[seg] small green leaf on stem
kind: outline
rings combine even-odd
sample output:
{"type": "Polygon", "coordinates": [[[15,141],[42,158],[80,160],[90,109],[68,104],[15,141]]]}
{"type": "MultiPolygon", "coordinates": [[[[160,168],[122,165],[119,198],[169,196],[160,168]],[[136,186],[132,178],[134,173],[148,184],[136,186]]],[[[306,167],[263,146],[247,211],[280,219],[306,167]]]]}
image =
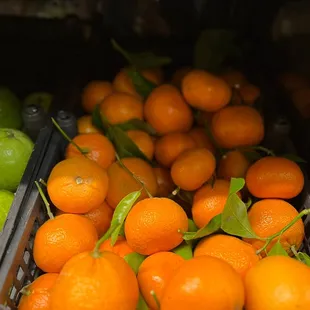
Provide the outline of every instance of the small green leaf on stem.
{"type": "Polygon", "coordinates": [[[193,258],[193,253],[191,245],[184,242],[179,245],[179,246],[172,250],[172,252],[180,256],[186,260],[193,258]]]}
{"type": "Polygon", "coordinates": [[[124,258],[125,260],[133,270],[135,273],[137,275],[139,268],[142,263],[146,257],[138,253],[134,252],[127,254],[124,258]]]}
{"type": "Polygon", "coordinates": [[[139,119],[133,119],[121,124],[120,124],[116,126],[120,128],[124,131],[133,130],[140,130],[145,132],[149,134],[150,135],[156,135],[156,132],[154,128],[149,124],[139,119]]]}
{"type": "Polygon", "coordinates": [[[252,200],[249,196],[247,203],[246,201],[245,205],[247,209],[248,210],[252,204],[252,200]]]}
{"type": "Polygon", "coordinates": [[[298,163],[307,163],[307,161],[300,157],[294,154],[285,154],[280,156],[295,162],[298,163]]]}
{"type": "Polygon", "coordinates": [[[198,228],[192,219],[188,219],[188,231],[191,232],[197,232],[198,230],[198,228]]]}
{"type": "Polygon", "coordinates": [[[298,252],[298,256],[299,260],[305,264],[310,267],[310,259],[309,255],[305,254],[307,253],[302,252],[298,252]]]}
{"type": "Polygon", "coordinates": [[[149,308],[142,295],[141,294],[140,292],[139,297],[138,304],[136,310],[149,310],[149,308]]]}
{"type": "Polygon", "coordinates": [[[35,181],[35,184],[43,201],[47,211],[48,216],[50,219],[54,219],[54,216],[52,212],[51,213],[50,205],[42,189],[37,181],[35,181]]]}
{"type": "Polygon", "coordinates": [[[229,193],[230,194],[234,193],[236,194],[241,190],[242,190],[245,184],[245,180],[242,178],[231,178],[229,193]]]}
{"type": "Polygon", "coordinates": [[[283,247],[280,242],[280,238],[274,245],[268,253],[268,256],[289,256],[285,249],[283,247]]]}
{"type": "Polygon", "coordinates": [[[276,156],[274,152],[275,151],[273,151],[262,146],[253,146],[246,148],[249,150],[260,151],[267,154],[269,156],[276,156]]]}

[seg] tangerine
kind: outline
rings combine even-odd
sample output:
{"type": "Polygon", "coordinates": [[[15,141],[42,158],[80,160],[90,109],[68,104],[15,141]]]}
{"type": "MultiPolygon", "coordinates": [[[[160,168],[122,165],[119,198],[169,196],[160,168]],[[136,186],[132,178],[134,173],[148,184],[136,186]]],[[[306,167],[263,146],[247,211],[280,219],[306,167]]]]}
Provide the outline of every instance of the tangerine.
{"type": "Polygon", "coordinates": [[[135,143],[143,154],[150,160],[152,160],[154,155],[155,148],[153,140],[149,134],[141,130],[130,130],[126,132],[128,133],[127,134],[131,140],[135,143]]]}
{"type": "Polygon", "coordinates": [[[172,192],[175,188],[175,186],[172,180],[171,175],[169,170],[161,167],[155,167],[157,168],[153,168],[156,178],[158,187],[157,194],[158,197],[168,197],[168,195],[172,193],[172,192]]]}
{"type": "Polygon", "coordinates": [[[99,131],[92,123],[92,116],[90,115],[85,115],[81,117],[77,120],[78,133],[80,134],[84,134],[99,133],[99,131]]]}

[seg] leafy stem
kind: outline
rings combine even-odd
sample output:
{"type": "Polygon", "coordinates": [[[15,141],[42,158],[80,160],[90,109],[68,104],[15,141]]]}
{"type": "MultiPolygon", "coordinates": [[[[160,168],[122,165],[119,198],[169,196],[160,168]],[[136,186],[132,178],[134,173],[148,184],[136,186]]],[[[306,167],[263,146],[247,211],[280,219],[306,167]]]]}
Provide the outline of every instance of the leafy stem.
{"type": "Polygon", "coordinates": [[[262,146],[255,146],[251,147],[251,149],[264,152],[265,153],[270,156],[276,156],[276,155],[273,151],[262,146]]]}
{"type": "Polygon", "coordinates": [[[49,202],[48,202],[46,197],[42,190],[42,189],[37,181],[35,181],[35,184],[44,203],[47,211],[47,213],[50,219],[54,219],[54,216],[52,212],[51,211],[49,202]]]}
{"type": "Polygon", "coordinates": [[[292,252],[296,258],[297,260],[301,261],[301,260],[296,249],[295,245],[292,245],[290,248],[292,252]]]}

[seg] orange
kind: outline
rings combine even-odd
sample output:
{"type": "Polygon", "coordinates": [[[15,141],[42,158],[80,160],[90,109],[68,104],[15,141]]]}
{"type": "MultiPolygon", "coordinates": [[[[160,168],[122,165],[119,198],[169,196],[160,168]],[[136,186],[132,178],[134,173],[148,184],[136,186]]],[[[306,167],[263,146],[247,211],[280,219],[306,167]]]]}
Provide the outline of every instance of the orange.
{"type": "Polygon", "coordinates": [[[245,146],[251,146],[259,144],[262,140],[264,136],[264,124],[261,115],[254,108],[247,106],[227,106],[213,115],[212,120],[211,128],[214,139],[221,148],[233,148],[245,146]]]}
{"type": "Polygon", "coordinates": [[[243,279],[250,268],[251,268],[259,261],[260,257],[256,253],[256,249],[249,244],[235,237],[221,234],[217,234],[209,237],[204,238],[200,241],[195,249],[194,253],[194,257],[204,256],[205,255],[215,257],[223,260],[232,266],[239,274],[243,279]]]}
{"type": "Polygon", "coordinates": [[[138,302],[139,294],[138,284],[134,273],[129,265],[122,258],[115,254],[110,252],[95,253],[91,252],[84,252],[74,257],[64,266],[54,287],[52,293],[50,310],[85,310],[85,308],[90,310],[114,310],[118,309],[127,310],[135,310],[138,302]]]}
{"type": "Polygon", "coordinates": [[[104,201],[107,194],[109,181],[108,179],[107,172],[93,161],[84,157],[74,157],[59,162],[53,169],[48,179],[47,185],[47,189],[50,199],[57,208],[68,213],[78,213],[82,214],[100,206],[104,201]]]}
{"type": "MultiPolygon", "coordinates": [[[[115,162],[107,170],[109,178],[109,186],[107,194],[107,202],[114,210],[118,204],[124,197],[133,192],[141,189],[142,185],[137,181],[133,177],[129,172],[122,168],[119,163],[115,162]]],[[[154,172],[152,168],[148,163],[143,160],[139,158],[123,158],[122,162],[144,185],[153,197],[157,194],[157,183],[156,178],[154,172]]],[[[143,190],[139,199],[142,200],[148,196],[145,190],[143,190]]]]}
{"type": "MultiPolygon", "coordinates": [[[[140,97],[135,88],[133,83],[132,83],[131,79],[126,72],[127,68],[123,68],[116,76],[113,82],[113,87],[116,91],[120,92],[124,92],[133,95],[140,97]]],[[[160,68],[154,68],[150,69],[146,69],[140,70],[141,75],[149,81],[157,85],[161,84],[163,80],[163,74],[160,68]]]]}
{"type": "Polygon", "coordinates": [[[292,101],[296,108],[299,112],[304,118],[309,118],[310,116],[310,98],[309,100],[310,93],[310,89],[309,87],[307,88],[299,89],[293,92],[292,95],[292,101]]]}
{"type": "Polygon", "coordinates": [[[50,292],[54,285],[58,277],[58,273],[48,273],[41,276],[36,279],[28,286],[22,289],[22,296],[17,310],[50,310],[50,292]]]}
{"type": "Polygon", "coordinates": [[[141,152],[145,154],[145,155],[150,161],[153,158],[155,149],[153,140],[150,135],[143,131],[139,130],[130,130],[126,132],[128,133],[127,134],[132,141],[137,145],[141,152]]]}
{"type": "Polygon", "coordinates": [[[289,72],[282,74],[280,77],[280,81],[286,90],[290,92],[298,90],[309,86],[309,82],[302,76],[295,73],[290,73],[289,72]]]}
{"type": "Polygon", "coordinates": [[[113,214],[113,209],[105,202],[103,202],[100,206],[84,214],[84,216],[91,220],[97,231],[99,237],[103,236],[106,232],[110,226],[113,214]]]}
{"type": "Polygon", "coordinates": [[[115,149],[113,145],[108,138],[101,134],[97,133],[91,134],[82,134],[74,137],[73,142],[79,146],[86,153],[82,154],[76,147],[76,146],[71,143],[70,142],[66,150],[65,158],[82,157],[86,156],[90,159],[94,161],[104,169],[108,168],[115,160],[115,149]]]}
{"type": "Polygon", "coordinates": [[[248,170],[246,176],[246,184],[251,194],[256,197],[261,198],[276,198],[289,199],[297,196],[302,191],[304,184],[304,177],[302,171],[296,163],[290,160],[285,158],[268,156],[261,159],[254,163],[248,170]]]}
{"type": "Polygon", "coordinates": [[[182,67],[178,69],[174,72],[174,73],[172,77],[171,83],[178,88],[181,89],[182,85],[183,78],[193,69],[190,67],[182,67]]]}
{"type": "Polygon", "coordinates": [[[232,94],[231,88],[229,86],[224,80],[205,71],[196,69],[191,71],[183,78],[182,85],[182,92],[187,102],[193,107],[203,111],[212,112],[216,111],[222,108],[227,105],[230,101],[232,94]]]}
{"type": "Polygon", "coordinates": [[[240,72],[235,70],[230,70],[232,71],[228,71],[221,75],[221,78],[225,80],[231,88],[232,87],[240,87],[247,83],[246,77],[240,72]]]}
{"type": "Polygon", "coordinates": [[[81,117],[77,120],[78,133],[80,134],[84,134],[99,133],[99,131],[92,123],[92,116],[90,115],[85,115],[81,117]]]}
{"type": "Polygon", "coordinates": [[[195,141],[197,147],[200,148],[206,148],[213,153],[215,152],[215,149],[213,145],[204,128],[202,127],[193,127],[188,133],[191,138],[195,141]]]}
{"type": "Polygon", "coordinates": [[[193,114],[190,108],[186,103],[178,89],[172,85],[164,84],[154,89],[148,97],[144,106],[144,115],[147,122],[155,129],[157,133],[162,135],[174,132],[187,132],[191,127],[194,121],[193,114]]]}
{"type": "Polygon", "coordinates": [[[175,202],[167,198],[147,198],[137,203],[130,211],[125,221],[125,234],[128,244],[134,251],[144,255],[150,255],[162,251],[169,251],[176,247],[183,241],[181,231],[187,231],[188,227],[188,219],[184,210],[175,202]]]}
{"type": "Polygon", "coordinates": [[[65,263],[76,254],[93,249],[98,239],[97,231],[91,221],[83,216],[71,214],[62,214],[44,223],[38,230],[35,236],[33,254],[36,265],[45,272],[53,272],[55,273],[60,272],[65,263]]]}
{"type": "Polygon", "coordinates": [[[250,165],[250,163],[243,153],[237,150],[227,152],[225,155],[223,155],[219,162],[218,167],[218,172],[217,174],[219,178],[225,179],[230,181],[231,178],[245,178],[246,174],[247,171],[250,165]]]}
{"type": "Polygon", "coordinates": [[[230,184],[227,180],[221,180],[217,179],[212,186],[211,184],[207,184],[202,187],[196,192],[194,196],[192,209],[193,219],[196,225],[200,228],[208,224],[212,219],[214,217],[222,212],[226,203],[228,197],[230,184]]]}
{"type": "MultiPolygon", "coordinates": [[[[253,230],[256,234],[258,236],[262,238],[267,238],[278,232],[291,222],[298,214],[298,213],[294,207],[286,201],[277,199],[266,199],[255,202],[248,213],[249,221],[253,230]]],[[[290,251],[291,246],[295,246],[297,250],[301,246],[304,236],[304,223],[300,220],[282,234],[280,238],[280,242],[284,249],[290,254],[292,254],[291,249],[290,251]]],[[[265,242],[257,239],[245,239],[243,240],[251,244],[258,250],[262,248],[265,244],[265,242]]],[[[267,248],[267,253],[271,248],[277,242],[278,238],[275,238],[267,248]]],[[[265,256],[264,251],[260,255],[265,256]]]]}
{"type": "Polygon", "coordinates": [[[185,261],[175,273],[168,283],[164,292],[161,304],[161,310],[170,310],[174,309],[183,310],[187,310],[191,309],[196,310],[242,310],[244,303],[244,289],[241,277],[238,274],[229,264],[220,259],[208,256],[202,256],[185,261]]]}
{"type": "Polygon", "coordinates": [[[175,188],[175,186],[172,180],[169,170],[161,167],[155,167],[157,168],[153,168],[156,178],[158,187],[157,194],[158,197],[168,197],[168,195],[172,193],[172,192],[175,188]]]}
{"type": "Polygon", "coordinates": [[[129,254],[134,252],[133,251],[129,246],[125,238],[121,236],[118,236],[118,238],[116,242],[112,247],[111,243],[111,239],[108,239],[101,244],[100,249],[103,253],[103,251],[107,251],[112,252],[118,255],[123,258],[129,254]]]}
{"type": "Polygon", "coordinates": [[[184,263],[184,259],[180,256],[174,253],[170,252],[160,252],[152,255],[146,258],[139,267],[139,271],[137,277],[141,293],[149,307],[152,309],[157,309],[157,305],[151,292],[153,291],[158,299],[160,304],[161,302],[162,296],[165,288],[170,279],[179,267],[184,263]]]}
{"type": "Polygon", "coordinates": [[[92,81],[88,84],[87,84],[83,91],[82,96],[82,105],[85,111],[89,113],[93,111],[97,104],[100,104],[104,98],[105,98],[113,92],[112,85],[110,82],[106,81],[92,81]]]}
{"type": "Polygon", "coordinates": [[[199,188],[206,182],[210,179],[214,172],[216,163],[213,155],[210,151],[205,148],[198,148],[183,152],[174,162],[171,169],[171,175],[174,183],[182,189],[184,190],[191,191],[197,190],[199,188]]]}
{"type": "Polygon", "coordinates": [[[243,103],[251,105],[255,103],[255,101],[259,98],[260,94],[260,90],[257,86],[248,83],[248,84],[243,85],[240,89],[239,92],[242,99],[243,103]]]}
{"type": "Polygon", "coordinates": [[[257,263],[248,273],[245,280],[246,301],[245,310],[291,310],[295,309],[302,310],[306,310],[310,309],[310,268],[304,264],[292,258],[281,256],[270,256],[257,263]]]}
{"type": "Polygon", "coordinates": [[[102,117],[106,118],[109,123],[113,125],[118,124],[124,123],[130,120],[134,119],[138,119],[143,120],[143,104],[141,99],[129,94],[116,92],[105,98],[105,99],[100,105],[100,112],[102,117]]]}
{"type": "Polygon", "coordinates": [[[171,133],[157,139],[155,146],[155,158],[162,166],[167,167],[171,167],[171,166],[178,156],[187,150],[195,148],[196,144],[193,138],[191,138],[188,134],[184,133],[171,133]]]}

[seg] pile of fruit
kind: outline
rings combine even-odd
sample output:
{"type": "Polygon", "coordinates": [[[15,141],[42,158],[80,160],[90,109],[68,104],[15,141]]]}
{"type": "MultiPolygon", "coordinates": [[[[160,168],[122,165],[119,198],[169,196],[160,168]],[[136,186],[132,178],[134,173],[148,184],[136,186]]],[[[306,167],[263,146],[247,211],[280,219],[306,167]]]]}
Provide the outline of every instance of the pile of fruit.
{"type": "MultiPolygon", "coordinates": [[[[78,120],[78,134],[69,144],[62,160],[52,170],[47,182],[36,183],[45,203],[50,218],[37,230],[32,254],[36,263],[45,274],[23,289],[19,309],[82,310],[188,309],[243,310],[310,309],[310,257],[299,250],[304,238],[304,226],[302,218],[310,212],[304,209],[300,214],[289,201],[300,194],[304,186],[304,176],[298,164],[280,154],[276,154],[260,145],[264,137],[264,120],[254,105],[261,92],[239,72],[230,72],[217,76],[202,70],[186,68],[179,69],[170,82],[164,83],[162,72],[159,68],[139,70],[129,66],[119,72],[112,83],[105,81],[92,81],[84,88],[81,102],[87,114],[78,120]],[[45,186],[53,208],[43,193],[45,186]]],[[[55,126],[66,136],[55,121],[55,126]]]]}

